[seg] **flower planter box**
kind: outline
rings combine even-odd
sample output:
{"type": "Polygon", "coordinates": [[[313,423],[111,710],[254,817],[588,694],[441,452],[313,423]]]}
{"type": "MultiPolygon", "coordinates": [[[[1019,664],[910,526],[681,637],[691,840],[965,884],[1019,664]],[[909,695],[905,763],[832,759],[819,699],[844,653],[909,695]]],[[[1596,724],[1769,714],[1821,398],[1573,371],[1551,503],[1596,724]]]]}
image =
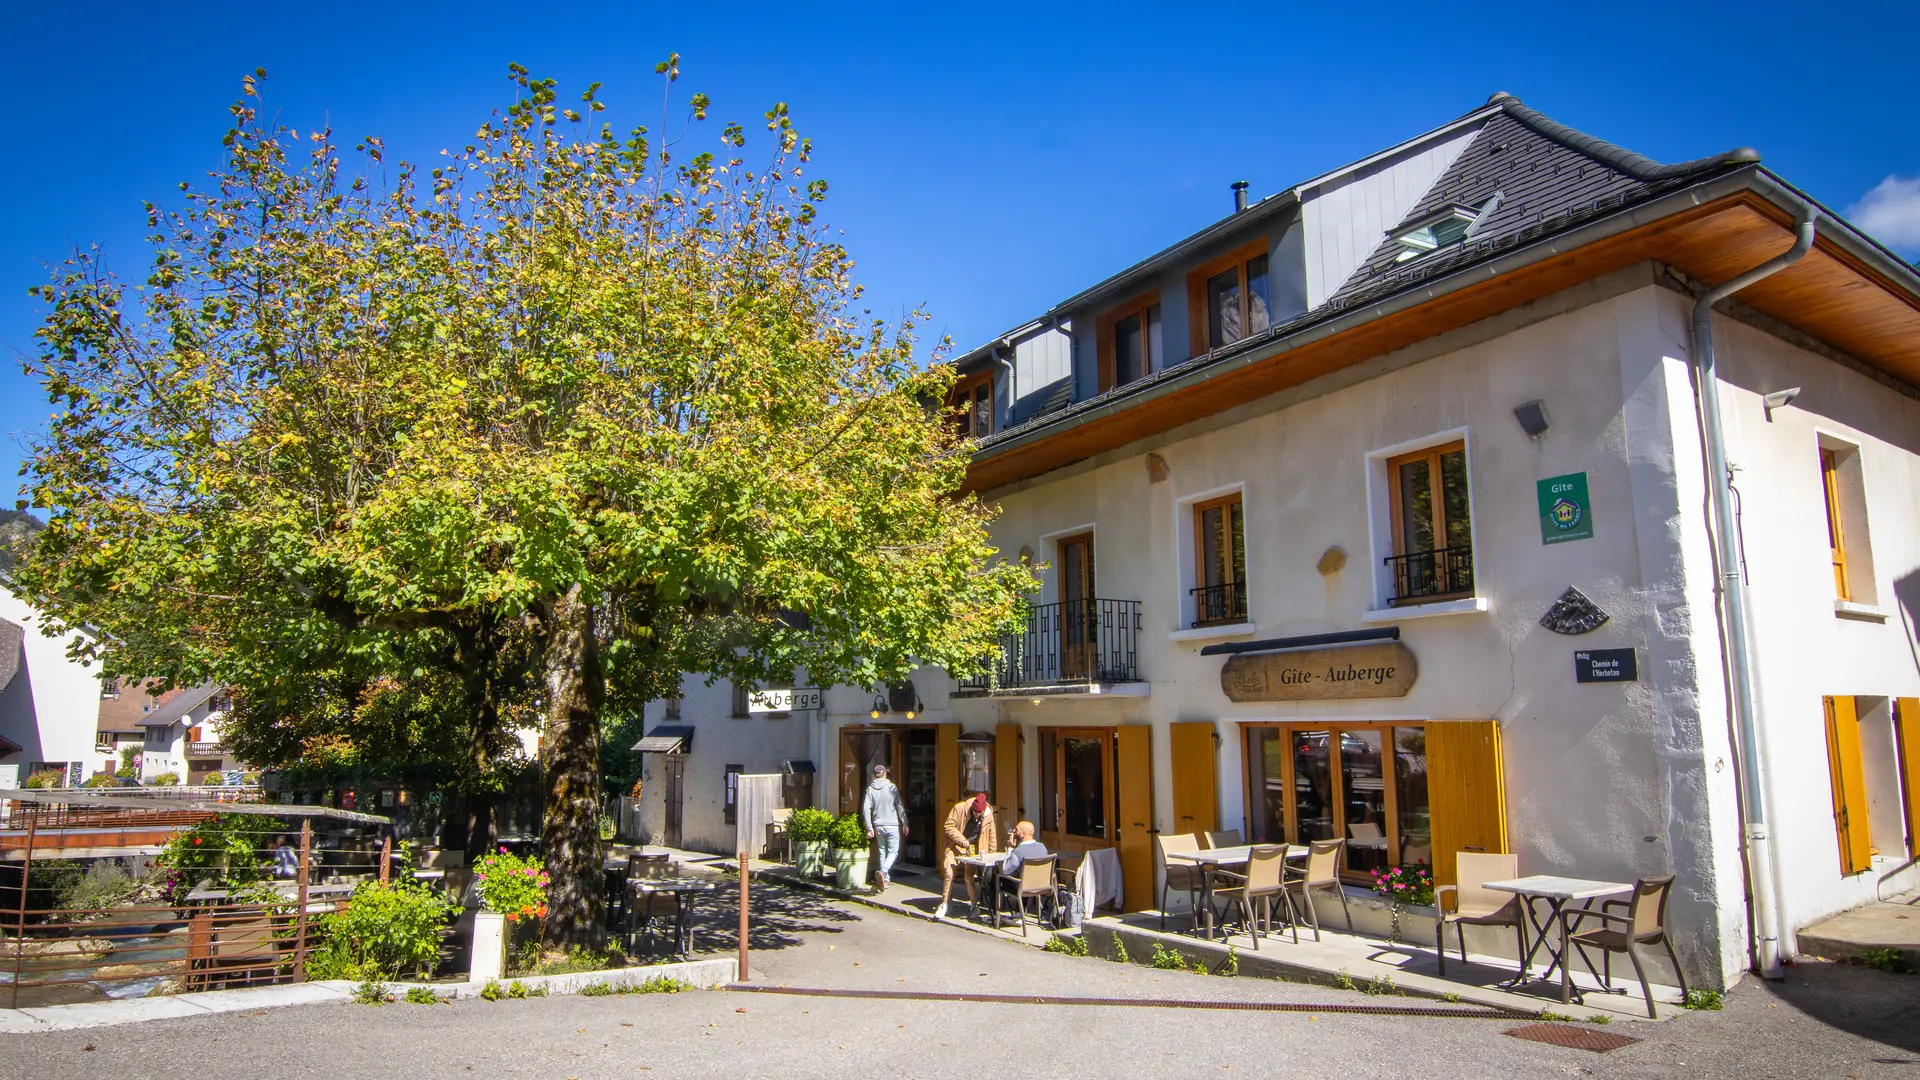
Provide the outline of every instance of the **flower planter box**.
{"type": "Polygon", "coordinates": [[[867,881],[871,849],[863,848],[833,848],[831,852],[835,875],[836,886],[842,890],[851,891],[864,888],[867,881]]]}
{"type": "Polygon", "coordinates": [[[797,872],[802,876],[808,878],[819,878],[829,869],[828,857],[829,845],[826,840],[804,840],[793,842],[794,864],[797,872]]]}
{"type": "Polygon", "coordinates": [[[476,912],[470,954],[470,982],[479,982],[499,978],[503,975],[506,952],[506,920],[503,913],[476,912]]]}

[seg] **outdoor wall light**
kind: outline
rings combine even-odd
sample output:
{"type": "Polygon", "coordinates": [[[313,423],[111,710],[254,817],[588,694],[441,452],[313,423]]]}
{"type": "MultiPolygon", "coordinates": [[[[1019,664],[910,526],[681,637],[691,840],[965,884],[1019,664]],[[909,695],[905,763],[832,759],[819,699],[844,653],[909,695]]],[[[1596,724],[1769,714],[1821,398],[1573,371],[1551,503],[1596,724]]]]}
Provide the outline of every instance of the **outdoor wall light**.
{"type": "Polygon", "coordinates": [[[907,720],[911,721],[919,714],[924,712],[924,704],[916,695],[912,707],[905,710],[904,715],[907,720]]]}
{"type": "Polygon", "coordinates": [[[870,708],[869,715],[871,719],[879,719],[887,710],[888,706],[884,698],[876,692],[876,696],[870,708]]]}
{"type": "Polygon", "coordinates": [[[1768,422],[1772,422],[1772,414],[1777,409],[1783,408],[1792,402],[1802,391],[1802,387],[1794,387],[1765,395],[1763,401],[1765,416],[1768,422]]]}
{"type": "Polygon", "coordinates": [[[1532,439],[1537,441],[1548,431],[1550,424],[1543,402],[1537,399],[1522,404],[1514,408],[1513,412],[1524,432],[1532,439]]]}

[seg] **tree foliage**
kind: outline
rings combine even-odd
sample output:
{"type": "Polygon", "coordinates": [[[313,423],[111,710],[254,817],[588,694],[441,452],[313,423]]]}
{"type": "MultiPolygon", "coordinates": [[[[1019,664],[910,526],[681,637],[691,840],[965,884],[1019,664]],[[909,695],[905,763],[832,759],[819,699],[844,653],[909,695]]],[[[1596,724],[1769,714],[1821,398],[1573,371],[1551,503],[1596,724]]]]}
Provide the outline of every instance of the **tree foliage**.
{"type": "MultiPolygon", "coordinates": [[[[599,124],[598,83],[567,107],[556,85],[512,68],[516,100],[430,168],[392,162],[376,137],[346,148],[326,129],[302,133],[263,120],[259,77],[246,79],[221,170],[168,206],[149,205],[153,261],[144,282],[117,279],[95,251],[75,253],[37,293],[49,308],[30,368],[61,408],[31,459],[31,498],[50,518],[18,577],[52,609],[51,629],[91,624],[109,632],[114,672],[186,683],[215,678],[237,690],[233,741],[274,761],[309,752],[467,755],[473,777],[487,775],[522,720],[542,724],[554,938],[590,936],[598,896],[598,727],[605,712],[656,697],[686,669],[739,680],[783,676],[802,666],[816,682],[872,685],[924,661],[966,671],[983,659],[1031,578],[988,546],[989,508],[955,496],[967,457],[929,403],[944,400],[951,370],[915,362],[917,314],[894,326],[859,311],[851,257],[817,218],[827,184],[804,175],[811,149],[778,104],[750,166],[745,128],[730,123],[689,153],[710,104],[694,94],[676,132],[599,124]]],[[[671,88],[676,57],[659,68],[671,88]]]]}

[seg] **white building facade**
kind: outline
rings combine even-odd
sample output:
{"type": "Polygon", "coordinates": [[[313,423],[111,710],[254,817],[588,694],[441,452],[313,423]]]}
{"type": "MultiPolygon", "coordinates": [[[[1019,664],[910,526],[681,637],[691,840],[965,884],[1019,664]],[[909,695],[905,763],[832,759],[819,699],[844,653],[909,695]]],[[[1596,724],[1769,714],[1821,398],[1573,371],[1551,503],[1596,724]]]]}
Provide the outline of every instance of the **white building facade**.
{"type": "Polygon", "coordinates": [[[1042,568],[1029,620],[983,679],[922,670],[904,690],[831,689],[819,715],[730,721],[681,703],[687,771],[713,771],[707,748],[764,772],[800,757],[818,772],[814,802],[844,811],[872,763],[889,763],[923,816],[969,789],[989,790],[1005,815],[1033,819],[1054,849],[1119,848],[1127,909],[1158,907],[1154,836],[1223,829],[1257,841],[1344,839],[1351,886],[1394,864],[1427,863],[1446,882],[1458,851],[1515,852],[1523,872],[1623,881],[1673,874],[1672,924],[1690,982],[1723,986],[1749,967],[1758,925],[1778,924],[1785,956],[1796,927],[1914,883],[1920,792],[1920,275],[1761,168],[1749,150],[1666,167],[1584,136],[1501,96],[1448,126],[1252,205],[961,358],[954,406],[977,445],[969,486],[1002,511],[992,529],[999,551],[1042,568]],[[1726,451],[1737,496],[1736,566],[1718,567],[1691,324],[1697,294],[1791,248],[1795,217],[1811,217],[1818,237],[1806,256],[1715,309],[1710,319],[1726,451]],[[1727,647],[1723,580],[1748,596],[1756,741],[1743,746],[1727,647]],[[1773,873],[1750,882],[1742,831],[1764,802],[1773,873]],[[1762,800],[1739,787],[1746,759],[1757,758],[1762,800]]]}

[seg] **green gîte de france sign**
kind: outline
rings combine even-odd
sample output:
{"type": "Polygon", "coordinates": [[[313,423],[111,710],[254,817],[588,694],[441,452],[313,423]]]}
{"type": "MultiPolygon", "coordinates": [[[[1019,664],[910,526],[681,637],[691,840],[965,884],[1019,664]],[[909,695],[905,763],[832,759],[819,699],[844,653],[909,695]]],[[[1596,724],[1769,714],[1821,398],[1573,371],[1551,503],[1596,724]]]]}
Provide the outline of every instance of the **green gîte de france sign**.
{"type": "Polygon", "coordinates": [[[1588,492],[1587,473],[1581,472],[1540,480],[1537,484],[1538,503],[1543,544],[1553,544],[1593,537],[1592,515],[1588,492]]]}

